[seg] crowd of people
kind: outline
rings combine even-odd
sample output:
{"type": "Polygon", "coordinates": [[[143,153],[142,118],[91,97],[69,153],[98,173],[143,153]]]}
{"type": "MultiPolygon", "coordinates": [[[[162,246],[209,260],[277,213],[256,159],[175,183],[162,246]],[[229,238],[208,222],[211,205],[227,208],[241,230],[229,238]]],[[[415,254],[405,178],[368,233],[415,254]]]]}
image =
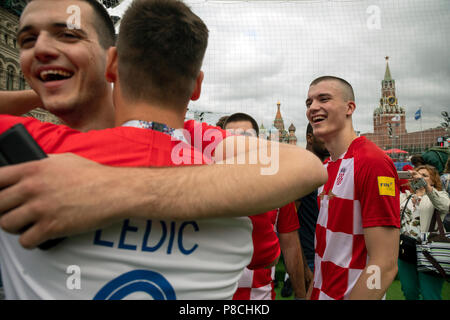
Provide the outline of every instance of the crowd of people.
{"type": "Polygon", "coordinates": [[[23,124],[46,153],[53,155],[46,159],[0,168],[0,267],[6,299],[121,299],[125,297],[163,299],[274,299],[274,268],[282,254],[295,299],[382,299],[398,272],[407,298],[416,299],[419,287],[424,298],[439,299],[443,280],[428,274],[426,279],[398,259],[400,232],[423,232],[430,227],[429,212],[434,205],[443,217],[448,213],[449,200],[431,166],[414,168],[412,181],[423,180],[425,185],[413,192],[412,200],[404,204],[409,191],[401,194],[399,180],[393,161],[368,139],[356,136],[351,118],[356,109],[354,92],[350,83],[340,77],[324,76],[311,81],[306,99],[307,145],[303,148],[259,138],[257,122],[249,115],[240,112],[221,119],[216,126],[184,120],[189,101],[200,99],[204,75],[201,68],[208,41],[208,27],[180,0],[134,0],[123,16],[117,38],[112,21],[104,7],[95,0],[31,0],[22,13],[17,37],[23,74],[33,90],[22,92],[0,92],[0,134],[17,124],[23,124]],[[18,116],[40,105],[61,119],[63,126],[18,116]],[[67,6],[76,4],[81,9],[80,28],[67,27],[67,6]],[[81,287],[67,286],[68,268],[74,265],[80,268],[81,287]],[[55,238],[64,238],[59,244],[46,250],[37,249],[38,245],[55,238]],[[369,287],[375,266],[377,280],[369,287]],[[404,219],[400,220],[400,211],[406,206],[404,219]]]}

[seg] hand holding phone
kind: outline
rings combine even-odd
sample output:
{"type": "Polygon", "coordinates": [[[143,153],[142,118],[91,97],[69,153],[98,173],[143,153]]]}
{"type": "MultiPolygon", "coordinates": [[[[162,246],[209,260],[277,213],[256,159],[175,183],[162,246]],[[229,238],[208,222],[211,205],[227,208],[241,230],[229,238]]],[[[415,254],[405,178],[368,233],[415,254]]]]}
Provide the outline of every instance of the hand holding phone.
{"type": "Polygon", "coordinates": [[[412,178],[412,175],[410,171],[397,171],[399,179],[406,179],[408,180],[412,178]]]}
{"type": "MultiPolygon", "coordinates": [[[[20,123],[15,125],[0,135],[0,166],[11,165],[35,160],[39,160],[48,157],[29,133],[22,123],[20,123]]],[[[37,247],[43,250],[48,250],[63,240],[65,238],[59,238],[46,241],[37,247]]]]}
{"type": "Polygon", "coordinates": [[[425,188],[427,185],[426,180],[425,182],[424,178],[419,178],[419,179],[411,181],[411,186],[414,191],[419,190],[417,189],[425,188]]]}

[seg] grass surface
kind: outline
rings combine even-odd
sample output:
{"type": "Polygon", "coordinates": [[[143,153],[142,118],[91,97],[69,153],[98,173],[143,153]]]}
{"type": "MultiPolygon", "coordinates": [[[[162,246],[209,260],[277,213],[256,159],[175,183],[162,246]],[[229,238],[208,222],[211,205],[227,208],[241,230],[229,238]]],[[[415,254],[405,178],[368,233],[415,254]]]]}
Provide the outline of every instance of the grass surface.
{"type": "MultiPolygon", "coordinates": [[[[275,276],[278,281],[278,287],[275,289],[276,293],[276,300],[293,300],[293,295],[285,298],[281,296],[281,290],[283,285],[284,273],[285,268],[281,258],[276,267],[276,272],[275,276]]],[[[402,293],[400,281],[397,278],[391,285],[388,290],[386,296],[386,300],[405,300],[403,293],[402,293]]],[[[450,282],[444,282],[442,293],[442,300],[450,300],[450,282]]]]}

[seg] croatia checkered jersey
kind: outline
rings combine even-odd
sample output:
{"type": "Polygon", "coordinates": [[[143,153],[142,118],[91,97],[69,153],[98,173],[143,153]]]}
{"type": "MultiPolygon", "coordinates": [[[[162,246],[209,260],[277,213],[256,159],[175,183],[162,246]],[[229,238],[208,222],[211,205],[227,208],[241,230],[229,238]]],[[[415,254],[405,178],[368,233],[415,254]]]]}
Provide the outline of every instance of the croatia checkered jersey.
{"type": "Polygon", "coordinates": [[[313,288],[311,299],[347,299],[358,279],[368,260],[367,251],[364,236],[364,228],[387,226],[400,228],[399,188],[397,172],[391,159],[386,155],[375,144],[364,137],[359,137],[352,142],[345,154],[335,161],[328,160],[324,163],[328,173],[328,181],[319,190],[320,211],[317,222],[315,238],[315,267],[313,288]]]}
{"type": "MultiPolygon", "coordinates": [[[[246,268],[238,283],[238,288],[232,299],[235,300],[274,300],[276,295],[274,288],[275,267],[270,268],[263,268],[252,270],[246,268]]],[[[281,233],[288,233],[298,230],[300,226],[299,224],[296,207],[294,202],[292,202],[278,209],[262,214],[267,216],[271,222],[276,232],[281,233]]],[[[259,241],[264,241],[264,238],[260,238],[259,241]]]]}
{"type": "MultiPolygon", "coordinates": [[[[254,249],[252,239],[253,224],[248,217],[183,221],[128,219],[99,230],[69,237],[55,247],[45,251],[37,249],[26,250],[20,246],[17,235],[9,234],[0,229],[0,261],[5,292],[8,299],[198,299],[230,299],[235,291],[238,279],[246,266],[250,263],[254,249]],[[74,270],[80,275],[81,287],[77,288],[67,285],[74,270]]],[[[71,152],[103,164],[122,167],[169,166],[177,165],[172,160],[172,152],[176,146],[180,152],[195,160],[198,152],[189,145],[161,132],[130,127],[120,127],[82,133],[64,126],[57,126],[29,118],[2,115],[0,119],[0,134],[18,122],[23,124],[47,154],[71,152]]],[[[259,267],[258,262],[252,267],[259,267]]]]}

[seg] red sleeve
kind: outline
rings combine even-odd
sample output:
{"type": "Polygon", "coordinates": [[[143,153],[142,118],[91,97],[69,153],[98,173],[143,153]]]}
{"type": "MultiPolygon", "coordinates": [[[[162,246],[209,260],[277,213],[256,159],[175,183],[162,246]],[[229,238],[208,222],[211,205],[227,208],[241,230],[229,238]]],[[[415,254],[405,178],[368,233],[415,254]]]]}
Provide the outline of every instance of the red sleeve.
{"type": "Polygon", "coordinates": [[[20,123],[24,125],[28,131],[44,150],[43,144],[45,144],[45,134],[43,128],[45,128],[45,124],[38,120],[34,118],[30,117],[22,117],[6,115],[0,115],[0,134],[6,131],[15,125],[20,123]]]}
{"type": "Polygon", "coordinates": [[[266,213],[250,216],[253,226],[253,230],[252,234],[254,250],[251,262],[247,268],[252,269],[259,269],[264,268],[273,262],[280,254],[280,248],[278,238],[273,228],[273,225],[270,219],[269,212],[266,213]]]}
{"type": "Polygon", "coordinates": [[[21,123],[25,124],[26,123],[31,119],[36,120],[32,118],[22,117],[21,117],[6,115],[0,115],[0,134],[1,134],[16,124],[21,123]]]}
{"type": "Polygon", "coordinates": [[[356,199],[360,201],[363,228],[381,226],[389,226],[400,227],[399,181],[395,167],[391,159],[386,156],[377,153],[366,156],[362,159],[358,159],[357,167],[355,169],[355,181],[356,199]]]}
{"type": "Polygon", "coordinates": [[[277,224],[277,231],[280,233],[288,233],[299,229],[300,228],[295,202],[292,202],[280,208],[279,213],[277,224]]]}
{"type": "Polygon", "coordinates": [[[21,123],[23,124],[31,135],[46,153],[53,153],[60,143],[65,139],[66,135],[70,135],[72,133],[79,133],[79,131],[74,130],[64,125],[57,125],[50,123],[43,122],[31,117],[21,117],[6,115],[0,115],[0,134],[2,133],[16,124],[21,123]]]}

